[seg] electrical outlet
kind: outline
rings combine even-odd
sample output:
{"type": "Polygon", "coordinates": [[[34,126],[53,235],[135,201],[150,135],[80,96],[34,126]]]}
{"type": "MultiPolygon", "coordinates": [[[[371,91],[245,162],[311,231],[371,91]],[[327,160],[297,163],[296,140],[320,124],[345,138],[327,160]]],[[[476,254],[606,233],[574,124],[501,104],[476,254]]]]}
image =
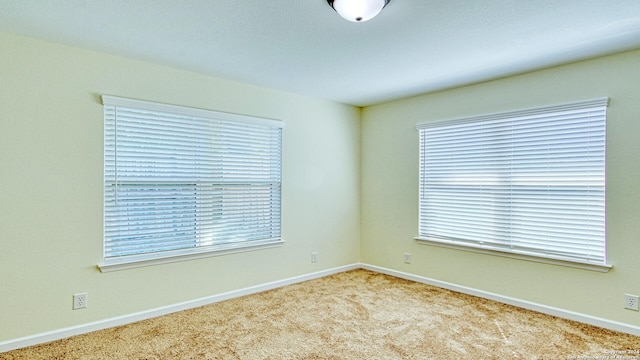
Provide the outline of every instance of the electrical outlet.
{"type": "Polygon", "coordinates": [[[73,295],[73,310],[81,309],[87,307],[87,293],[79,293],[73,295]]]}
{"type": "Polygon", "coordinates": [[[314,263],[318,262],[319,258],[318,257],[318,252],[312,252],[311,255],[311,262],[314,263]]]}
{"type": "Polygon", "coordinates": [[[640,297],[636,295],[626,294],[625,295],[625,309],[636,310],[634,311],[639,311],[639,299],[640,297]]]}
{"type": "Polygon", "coordinates": [[[404,253],[403,255],[403,259],[404,263],[409,264],[411,263],[411,254],[409,253],[404,253]]]}

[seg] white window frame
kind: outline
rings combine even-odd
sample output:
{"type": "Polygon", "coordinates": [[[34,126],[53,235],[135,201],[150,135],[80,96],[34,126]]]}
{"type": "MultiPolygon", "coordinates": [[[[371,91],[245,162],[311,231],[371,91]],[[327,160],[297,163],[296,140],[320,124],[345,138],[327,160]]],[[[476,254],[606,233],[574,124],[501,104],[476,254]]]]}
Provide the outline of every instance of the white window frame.
{"type": "Polygon", "coordinates": [[[281,189],[282,131],[285,125],[282,121],[194,108],[102,95],[105,114],[104,173],[104,216],[103,261],[98,266],[102,272],[275,247],[284,243],[281,234],[281,189]]]}
{"type": "Polygon", "coordinates": [[[605,224],[605,164],[606,112],[608,97],[591,100],[420,124],[415,125],[420,135],[419,184],[419,235],[415,238],[419,243],[507,257],[606,272],[613,266],[607,264],[605,224]],[[576,132],[584,133],[586,138],[575,138],[576,132]],[[559,213],[568,214],[566,220],[556,221],[564,217],[559,213]]]}

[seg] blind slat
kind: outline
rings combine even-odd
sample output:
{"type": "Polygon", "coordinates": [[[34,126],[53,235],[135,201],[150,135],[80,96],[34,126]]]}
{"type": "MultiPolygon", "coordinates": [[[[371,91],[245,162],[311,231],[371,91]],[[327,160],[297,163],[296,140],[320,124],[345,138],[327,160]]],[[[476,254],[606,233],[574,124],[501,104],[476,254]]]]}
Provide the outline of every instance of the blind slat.
{"type": "Polygon", "coordinates": [[[179,255],[182,250],[189,251],[196,247],[205,249],[232,242],[251,246],[251,242],[280,239],[282,122],[273,120],[104,96],[105,135],[104,170],[105,177],[104,198],[104,260],[159,253],[179,255]]]}
{"type": "Polygon", "coordinates": [[[608,98],[541,108],[493,114],[418,125],[420,145],[419,237],[452,244],[465,244],[472,247],[491,248],[509,252],[601,265],[606,264],[605,227],[605,148],[606,110],[608,98]]]}

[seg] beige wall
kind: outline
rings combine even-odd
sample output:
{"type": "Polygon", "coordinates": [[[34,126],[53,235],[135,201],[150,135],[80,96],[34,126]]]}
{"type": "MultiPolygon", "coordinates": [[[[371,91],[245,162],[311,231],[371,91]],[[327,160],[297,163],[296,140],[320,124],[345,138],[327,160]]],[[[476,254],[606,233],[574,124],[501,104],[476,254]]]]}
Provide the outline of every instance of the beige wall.
{"type": "Polygon", "coordinates": [[[360,261],[464,286],[639,326],[640,313],[621,309],[624,292],[640,294],[640,140],[640,51],[632,52],[374,106],[361,110],[340,104],[236,83],[194,73],[0,32],[0,342],[152,309],[360,261]],[[417,123],[599,97],[610,96],[607,155],[607,230],[609,258],[615,269],[602,273],[420,245],[412,239],[417,233],[417,123]],[[277,248],[107,273],[96,270],[102,254],[102,108],[98,97],[105,94],[284,120],[283,235],[287,243],[277,248]],[[72,293],[87,291],[89,308],[71,311],[72,293]],[[310,264],[310,251],[319,251],[320,263],[310,264]],[[404,252],[413,254],[412,265],[401,262],[404,252]]]}
{"type": "Polygon", "coordinates": [[[359,192],[360,110],[350,106],[236,83],[189,72],[4,33],[0,33],[0,342],[17,338],[174,304],[236,289],[359,262],[359,192]],[[102,200],[103,110],[98,97],[103,94],[279,119],[285,122],[283,152],[283,234],[286,244],[277,248],[100,274],[96,267],[102,257],[102,200]],[[88,309],[71,311],[72,293],[88,291],[88,309]],[[313,264],[309,261],[311,251],[319,251],[320,262],[313,264]]]}
{"type": "Polygon", "coordinates": [[[640,294],[640,50],[488,82],[369,107],[363,110],[362,127],[361,204],[361,253],[363,262],[489,292],[628,324],[640,325],[640,313],[623,309],[624,293],[640,294]],[[607,176],[606,196],[608,259],[614,267],[609,274],[417,244],[413,237],[417,235],[418,201],[418,135],[414,124],[461,117],[609,96],[606,166],[607,176]],[[405,252],[412,253],[412,264],[404,264],[402,256],[405,252]]]}

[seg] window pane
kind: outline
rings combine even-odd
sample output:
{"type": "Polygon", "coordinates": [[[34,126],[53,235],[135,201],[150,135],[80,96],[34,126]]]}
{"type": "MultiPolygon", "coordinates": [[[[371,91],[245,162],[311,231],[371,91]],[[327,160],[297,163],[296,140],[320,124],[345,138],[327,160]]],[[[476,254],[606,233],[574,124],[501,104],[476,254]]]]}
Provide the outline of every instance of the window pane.
{"type": "Polygon", "coordinates": [[[105,221],[104,260],[151,254],[162,256],[180,255],[186,252],[215,250],[219,246],[232,243],[243,246],[256,241],[280,239],[281,146],[282,125],[276,121],[111,97],[103,97],[105,116],[105,221]]]}
{"type": "Polygon", "coordinates": [[[419,237],[428,240],[572,261],[600,264],[605,264],[605,165],[605,127],[607,98],[591,101],[419,125],[420,139],[420,206],[419,237]]]}

